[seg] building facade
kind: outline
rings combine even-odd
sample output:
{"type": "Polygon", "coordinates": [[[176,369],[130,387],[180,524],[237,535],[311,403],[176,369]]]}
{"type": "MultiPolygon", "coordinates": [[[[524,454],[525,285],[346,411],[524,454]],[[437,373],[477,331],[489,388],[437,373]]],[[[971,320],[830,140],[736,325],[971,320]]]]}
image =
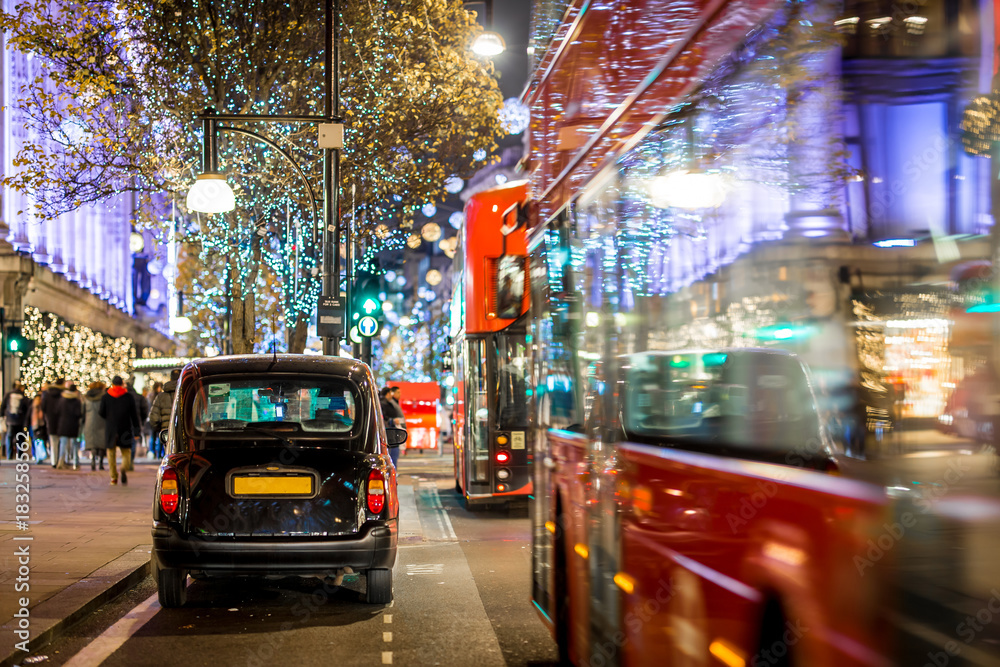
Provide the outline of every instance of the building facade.
{"type": "MultiPolygon", "coordinates": [[[[114,372],[131,369],[124,359],[168,353],[173,344],[168,335],[169,274],[167,248],[156,243],[151,233],[136,233],[132,226],[136,206],[130,194],[78,209],[42,223],[35,217],[32,197],[5,187],[0,204],[0,306],[4,327],[23,326],[26,335],[38,336],[36,351],[24,358],[3,356],[3,388],[20,375],[37,387],[38,380],[64,376],[81,383],[99,379],[107,381],[114,372]]],[[[30,55],[7,49],[5,43],[0,55],[0,158],[3,175],[15,173],[15,160],[24,146],[35,139],[26,115],[18,103],[23,87],[43,72],[42,63],[30,55]]],[[[4,10],[13,12],[15,2],[3,0],[4,10]]]]}

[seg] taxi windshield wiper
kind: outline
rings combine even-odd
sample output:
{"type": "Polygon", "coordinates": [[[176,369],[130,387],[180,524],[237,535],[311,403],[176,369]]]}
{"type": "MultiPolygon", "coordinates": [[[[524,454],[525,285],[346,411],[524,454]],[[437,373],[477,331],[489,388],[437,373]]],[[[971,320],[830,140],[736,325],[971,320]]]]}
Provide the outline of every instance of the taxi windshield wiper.
{"type": "Polygon", "coordinates": [[[252,432],[271,437],[278,440],[287,446],[291,447],[294,443],[289,439],[269,429],[246,425],[229,427],[219,429],[219,427],[213,430],[217,432],[252,432]]]}

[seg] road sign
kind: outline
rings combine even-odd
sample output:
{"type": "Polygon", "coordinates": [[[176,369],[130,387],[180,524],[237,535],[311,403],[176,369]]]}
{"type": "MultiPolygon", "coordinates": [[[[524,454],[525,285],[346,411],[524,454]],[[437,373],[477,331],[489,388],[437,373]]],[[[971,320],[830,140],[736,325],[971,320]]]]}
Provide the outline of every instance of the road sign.
{"type": "Polygon", "coordinates": [[[378,332],[379,326],[377,319],[374,316],[366,315],[361,317],[357,325],[359,333],[363,336],[368,337],[372,337],[378,332]]]}
{"type": "Polygon", "coordinates": [[[344,301],[338,296],[320,295],[317,310],[317,333],[318,337],[341,339],[344,335],[344,301]]]}

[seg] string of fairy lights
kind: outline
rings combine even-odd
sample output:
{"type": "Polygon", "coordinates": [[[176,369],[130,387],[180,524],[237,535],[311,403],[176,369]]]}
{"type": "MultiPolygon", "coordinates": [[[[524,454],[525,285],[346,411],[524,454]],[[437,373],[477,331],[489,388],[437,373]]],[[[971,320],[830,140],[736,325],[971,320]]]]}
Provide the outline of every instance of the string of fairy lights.
{"type": "Polygon", "coordinates": [[[31,391],[39,389],[42,383],[62,377],[82,388],[94,381],[101,381],[109,385],[113,376],[118,375],[127,378],[131,373],[133,361],[136,357],[135,346],[132,340],[126,337],[112,337],[79,324],[71,324],[51,313],[45,313],[34,307],[26,307],[24,314],[23,333],[26,338],[35,341],[36,347],[29,355],[21,360],[20,371],[22,384],[31,391]]]}

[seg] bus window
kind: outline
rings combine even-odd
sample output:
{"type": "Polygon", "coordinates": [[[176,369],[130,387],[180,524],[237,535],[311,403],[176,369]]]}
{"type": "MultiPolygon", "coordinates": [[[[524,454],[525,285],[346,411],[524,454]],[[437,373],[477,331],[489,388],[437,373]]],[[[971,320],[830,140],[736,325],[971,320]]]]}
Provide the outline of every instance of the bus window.
{"type": "Polygon", "coordinates": [[[524,335],[506,334],[497,337],[497,375],[499,384],[497,412],[499,430],[522,430],[528,427],[527,397],[529,388],[527,380],[528,364],[527,350],[524,335]]]}
{"type": "Polygon", "coordinates": [[[668,446],[675,446],[799,464],[818,456],[821,461],[829,449],[825,441],[813,392],[805,369],[794,356],[776,351],[743,349],[703,352],[662,352],[631,355],[625,365],[626,388],[622,413],[624,431],[632,439],[668,446]]]}
{"type": "Polygon", "coordinates": [[[500,257],[497,264],[496,307],[496,314],[499,319],[516,319],[522,314],[526,274],[525,269],[526,257],[515,255],[505,255],[500,257]]]}
{"type": "Polygon", "coordinates": [[[466,385],[466,401],[470,440],[468,444],[470,453],[470,480],[474,482],[488,482],[489,466],[489,409],[486,365],[486,340],[467,340],[468,359],[466,385]]]}

